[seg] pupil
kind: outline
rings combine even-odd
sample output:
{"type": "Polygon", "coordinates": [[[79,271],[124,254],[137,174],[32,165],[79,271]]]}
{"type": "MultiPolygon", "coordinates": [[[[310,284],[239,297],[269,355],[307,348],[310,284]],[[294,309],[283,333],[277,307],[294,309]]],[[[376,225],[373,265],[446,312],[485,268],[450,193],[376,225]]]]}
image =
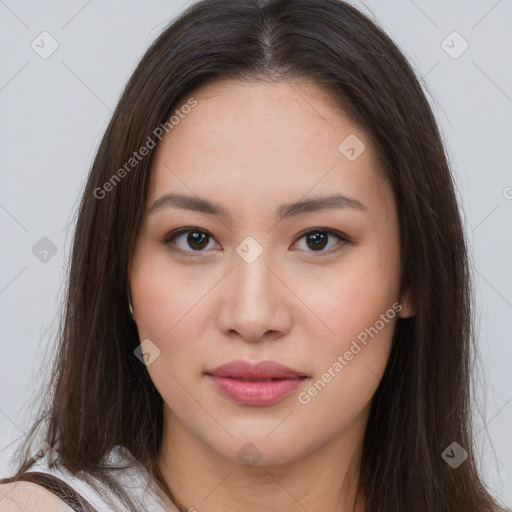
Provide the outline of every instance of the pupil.
{"type": "Polygon", "coordinates": [[[308,239],[309,241],[313,241],[314,245],[312,248],[318,249],[319,248],[321,249],[325,247],[327,238],[325,233],[314,233],[316,234],[309,235],[308,239]]]}

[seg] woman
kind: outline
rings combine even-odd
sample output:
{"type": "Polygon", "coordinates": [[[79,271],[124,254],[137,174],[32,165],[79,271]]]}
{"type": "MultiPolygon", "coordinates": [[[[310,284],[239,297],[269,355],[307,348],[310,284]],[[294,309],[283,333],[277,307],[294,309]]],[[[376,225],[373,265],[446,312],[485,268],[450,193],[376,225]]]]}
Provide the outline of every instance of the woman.
{"type": "Polygon", "coordinates": [[[503,510],[482,483],[474,457],[469,400],[472,340],[470,275],[464,233],[451,174],[435,119],[412,68],[388,36],[355,8],[339,0],[205,0],[192,5],[162,33],[145,54],[126,87],[100,145],[82,198],[72,253],[66,311],[52,383],[52,402],[37,421],[46,428],[34,463],[34,445],[27,446],[16,474],[5,480],[4,494],[29,508],[30,496],[41,487],[67,510],[246,510],[477,512],[503,510]]]}

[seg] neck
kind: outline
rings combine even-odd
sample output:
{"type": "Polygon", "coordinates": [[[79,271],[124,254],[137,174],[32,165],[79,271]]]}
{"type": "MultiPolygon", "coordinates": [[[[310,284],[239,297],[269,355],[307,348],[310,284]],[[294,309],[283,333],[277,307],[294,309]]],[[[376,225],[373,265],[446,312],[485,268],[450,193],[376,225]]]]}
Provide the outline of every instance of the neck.
{"type": "Polygon", "coordinates": [[[248,466],[225,457],[205,444],[190,432],[165,405],[165,427],[161,449],[155,460],[168,495],[182,512],[193,510],[200,512],[233,512],[241,510],[255,512],[264,509],[268,512],[310,512],[330,510],[338,512],[364,512],[363,498],[356,493],[357,489],[362,438],[367,418],[367,412],[359,417],[342,432],[334,436],[330,442],[290,462],[277,464],[248,466]]]}

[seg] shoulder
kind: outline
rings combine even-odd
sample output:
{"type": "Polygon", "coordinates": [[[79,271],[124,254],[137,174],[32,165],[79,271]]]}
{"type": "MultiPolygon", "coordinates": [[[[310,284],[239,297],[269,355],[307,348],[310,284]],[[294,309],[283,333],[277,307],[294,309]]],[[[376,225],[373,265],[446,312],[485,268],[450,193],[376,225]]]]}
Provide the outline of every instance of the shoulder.
{"type": "Polygon", "coordinates": [[[74,512],[69,506],[51,492],[40,485],[30,482],[21,481],[16,482],[0,484],[0,512],[74,512]]]}

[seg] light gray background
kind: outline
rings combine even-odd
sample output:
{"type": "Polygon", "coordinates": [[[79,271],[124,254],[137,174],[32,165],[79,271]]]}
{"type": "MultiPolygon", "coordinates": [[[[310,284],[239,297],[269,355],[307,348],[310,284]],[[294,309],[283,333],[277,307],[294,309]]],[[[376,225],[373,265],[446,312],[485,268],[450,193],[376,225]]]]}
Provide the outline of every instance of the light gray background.
{"type": "MultiPolygon", "coordinates": [[[[43,1],[0,0],[0,167],[3,175],[0,199],[1,260],[0,281],[1,334],[0,383],[0,475],[4,476],[15,445],[11,442],[26,431],[31,418],[26,401],[38,395],[44,368],[43,358],[56,333],[58,306],[65,288],[63,282],[77,204],[92,158],[121,91],[141,55],[167,23],[190,2],[164,0],[124,1],[43,1]],[[55,53],[43,60],[31,47],[31,42],[45,30],[60,44],[55,53]],[[57,254],[44,264],[30,250],[43,237],[48,237],[58,248],[57,254]]],[[[478,301],[479,348],[483,366],[478,375],[475,421],[482,470],[492,492],[512,505],[512,384],[510,364],[512,357],[512,245],[512,179],[510,154],[512,129],[512,1],[482,1],[370,0],[354,3],[377,20],[408,57],[424,82],[444,136],[457,182],[472,251],[478,301]],[[454,60],[440,45],[455,30],[470,44],[467,50],[454,60]]],[[[461,42],[453,42],[455,51],[461,42]]]]}

